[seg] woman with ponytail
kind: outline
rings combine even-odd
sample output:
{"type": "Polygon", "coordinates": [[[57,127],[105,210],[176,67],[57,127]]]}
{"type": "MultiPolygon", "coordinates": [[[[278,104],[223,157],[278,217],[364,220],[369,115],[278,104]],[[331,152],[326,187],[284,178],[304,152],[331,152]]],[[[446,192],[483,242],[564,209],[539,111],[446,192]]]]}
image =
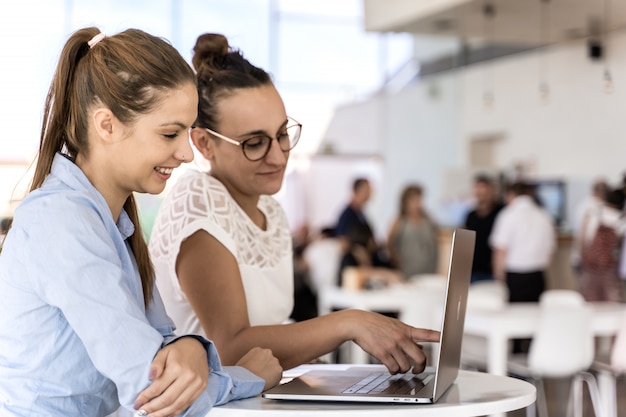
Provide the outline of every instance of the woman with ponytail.
{"type": "Polygon", "coordinates": [[[254,349],[239,362],[240,367],[222,367],[213,343],[199,336],[176,335],[154,284],[154,272],[140,226],[133,192],[161,193],[173,170],[193,158],[187,131],[196,118],[198,97],[194,72],[175,49],[165,41],[134,28],[108,37],[95,28],[84,28],[72,34],[64,46],[45,104],[39,152],[31,191],[16,210],[12,227],[6,238],[0,260],[0,416],[106,416],[121,407],[121,414],[162,417],[173,415],[204,416],[213,405],[233,399],[256,395],[279,380],[281,369],[269,350],[254,349]]]}
{"type": "Polygon", "coordinates": [[[177,181],[160,207],[150,241],[150,251],[155,264],[157,282],[167,308],[177,326],[185,331],[204,334],[215,342],[224,362],[234,364],[252,346],[270,348],[285,369],[311,361],[334,350],[345,341],[352,340],[385,364],[391,372],[406,371],[412,367],[416,373],[423,369],[425,358],[418,341],[439,341],[439,332],[414,328],[394,319],[370,312],[346,310],[300,322],[285,324],[293,307],[293,275],[291,235],[283,209],[271,196],[280,190],[290,152],[300,139],[301,124],[287,116],[284,104],[268,73],[250,63],[239,51],[232,49],[224,35],[204,34],[198,38],[194,49],[193,64],[197,72],[199,100],[198,115],[190,134],[201,160],[210,164],[210,171],[190,169],[177,181]]]}

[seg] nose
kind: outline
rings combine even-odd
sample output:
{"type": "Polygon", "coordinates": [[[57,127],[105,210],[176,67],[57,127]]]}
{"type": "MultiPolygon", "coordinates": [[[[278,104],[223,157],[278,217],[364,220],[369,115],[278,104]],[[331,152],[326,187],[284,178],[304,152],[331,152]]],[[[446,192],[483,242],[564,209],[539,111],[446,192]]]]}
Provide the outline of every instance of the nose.
{"type": "Polygon", "coordinates": [[[176,152],[176,159],[180,160],[186,163],[193,161],[194,157],[194,153],[191,145],[191,141],[189,135],[185,137],[181,138],[181,143],[176,152]]]}
{"type": "Polygon", "coordinates": [[[286,163],[288,158],[289,152],[286,152],[281,149],[277,140],[272,140],[270,143],[270,149],[268,153],[264,159],[265,162],[269,164],[278,165],[286,163]]]}

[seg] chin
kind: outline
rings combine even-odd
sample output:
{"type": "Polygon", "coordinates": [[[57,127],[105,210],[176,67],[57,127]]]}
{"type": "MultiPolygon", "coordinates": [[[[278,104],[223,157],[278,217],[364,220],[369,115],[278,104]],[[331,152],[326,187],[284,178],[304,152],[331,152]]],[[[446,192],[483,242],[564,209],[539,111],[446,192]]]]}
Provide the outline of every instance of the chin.
{"type": "Polygon", "coordinates": [[[281,188],[281,185],[277,185],[279,186],[266,186],[261,188],[261,190],[260,194],[271,195],[275,194],[279,192],[281,188]]]}
{"type": "Polygon", "coordinates": [[[157,185],[151,185],[147,187],[144,187],[144,189],[137,192],[144,193],[145,193],[153,195],[157,195],[163,192],[165,188],[165,184],[159,184],[157,185]]]}

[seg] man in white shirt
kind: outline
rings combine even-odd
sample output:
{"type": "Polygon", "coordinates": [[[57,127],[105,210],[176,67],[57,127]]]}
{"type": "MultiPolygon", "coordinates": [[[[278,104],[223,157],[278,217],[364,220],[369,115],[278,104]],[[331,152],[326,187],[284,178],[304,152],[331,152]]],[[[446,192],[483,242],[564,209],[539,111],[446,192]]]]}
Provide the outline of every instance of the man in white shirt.
{"type": "Polygon", "coordinates": [[[544,273],[550,264],[555,245],[555,233],[552,219],[546,210],[540,207],[532,198],[530,186],[523,183],[514,183],[507,188],[506,198],[507,206],[501,211],[496,219],[490,239],[490,244],[494,251],[494,275],[496,279],[506,280],[510,293],[510,302],[537,301],[545,286],[545,278],[544,273]]]}
{"type": "MultiPolygon", "coordinates": [[[[505,197],[507,205],[497,216],[489,241],[493,251],[493,270],[495,279],[506,281],[509,291],[509,302],[536,302],[545,288],[545,272],[551,262],[552,254],[555,248],[555,232],[552,218],[546,210],[539,206],[531,196],[531,187],[527,184],[519,182],[508,186],[505,197]]],[[[514,352],[524,351],[523,342],[518,341],[514,342],[514,352]]]]}

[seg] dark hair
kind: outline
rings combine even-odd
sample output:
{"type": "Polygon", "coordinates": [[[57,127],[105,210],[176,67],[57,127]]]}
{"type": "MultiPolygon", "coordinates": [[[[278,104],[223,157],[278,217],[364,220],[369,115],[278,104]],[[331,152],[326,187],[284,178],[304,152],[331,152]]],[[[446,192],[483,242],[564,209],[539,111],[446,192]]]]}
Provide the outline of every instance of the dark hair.
{"type": "Polygon", "coordinates": [[[217,129],[217,106],[219,99],[231,93],[235,89],[253,88],[273,84],[270,75],[262,69],[251,64],[248,60],[244,58],[241,52],[230,47],[227,38],[220,34],[209,34],[199,36],[193,49],[193,55],[192,62],[197,74],[199,99],[198,108],[198,116],[194,126],[217,129]]]}
{"type": "MultiPolygon", "coordinates": [[[[405,187],[402,192],[400,198],[400,216],[405,217],[407,214],[407,204],[410,198],[414,196],[423,196],[423,189],[420,185],[416,184],[410,184],[405,187]]],[[[423,215],[425,213],[422,211],[423,215]]]]}
{"type": "MultiPolygon", "coordinates": [[[[136,29],[130,29],[115,35],[105,37],[91,47],[87,43],[100,33],[99,29],[92,27],[78,30],[69,37],[62,51],[46,100],[37,162],[31,190],[39,188],[50,172],[53,159],[57,152],[66,152],[73,160],[79,154],[85,155],[89,152],[88,139],[88,110],[97,104],[108,107],[120,122],[128,125],[133,123],[139,115],[148,113],[158,104],[162,92],[178,87],[186,83],[195,83],[195,74],[174,47],[164,40],[136,29]]],[[[136,228],[129,242],[137,262],[142,282],[145,306],[151,301],[154,279],[154,271],[142,232],[134,198],[131,194],[123,206],[136,228]]]]}
{"type": "Polygon", "coordinates": [[[5,217],[7,218],[3,218],[0,222],[0,233],[4,234],[8,233],[8,232],[11,227],[13,219],[12,217],[5,217]]]}
{"type": "Polygon", "coordinates": [[[352,187],[353,192],[356,192],[360,188],[366,184],[369,184],[369,180],[367,178],[361,177],[360,178],[356,178],[353,182],[352,187]]]}
{"type": "Polygon", "coordinates": [[[623,209],[625,197],[622,188],[614,189],[608,191],[606,195],[606,203],[611,206],[621,211],[623,209]]]}
{"type": "Polygon", "coordinates": [[[368,226],[362,223],[355,223],[347,232],[346,236],[348,239],[350,246],[359,245],[368,248],[369,244],[372,237],[371,230],[368,226]]]}
{"type": "Polygon", "coordinates": [[[519,181],[508,185],[506,188],[506,191],[515,195],[515,196],[528,195],[532,195],[532,187],[528,184],[524,182],[519,181]]]}
{"type": "Polygon", "coordinates": [[[494,185],[494,181],[491,177],[486,174],[477,174],[474,178],[474,183],[480,183],[491,186],[494,185]]]}

